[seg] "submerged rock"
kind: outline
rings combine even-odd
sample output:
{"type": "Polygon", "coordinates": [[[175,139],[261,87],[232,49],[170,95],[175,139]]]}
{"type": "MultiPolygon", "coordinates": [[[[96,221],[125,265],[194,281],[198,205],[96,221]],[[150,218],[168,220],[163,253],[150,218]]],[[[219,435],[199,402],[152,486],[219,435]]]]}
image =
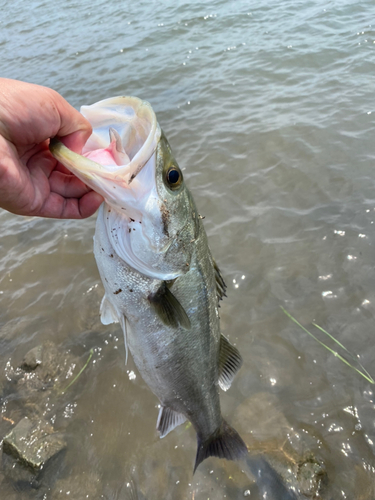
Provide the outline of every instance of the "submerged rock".
{"type": "Polygon", "coordinates": [[[308,457],[303,461],[297,464],[296,476],[300,491],[304,496],[314,498],[322,489],[327,479],[325,470],[321,464],[313,457],[308,457]]]}
{"type": "Polygon", "coordinates": [[[5,393],[12,395],[10,408],[17,408],[22,415],[33,419],[37,418],[46,419],[56,413],[56,403],[61,393],[66,387],[74,376],[80,359],[68,351],[59,349],[56,345],[48,341],[27,352],[22,361],[17,368],[10,368],[7,374],[7,385],[5,393]]]}
{"type": "Polygon", "coordinates": [[[48,499],[55,500],[60,500],[70,498],[73,500],[97,500],[107,498],[109,498],[103,494],[103,485],[102,478],[94,472],[87,474],[83,473],[70,475],[67,477],[59,478],[56,482],[51,494],[50,492],[48,499]]]}
{"type": "MultiPolygon", "coordinates": [[[[80,359],[67,350],[58,348],[54,343],[48,341],[30,350],[13,368],[10,360],[7,365],[3,390],[1,395],[3,403],[0,418],[0,438],[2,442],[0,449],[0,499],[5,491],[17,490],[16,498],[21,500],[22,495],[30,495],[30,488],[38,490],[36,494],[38,499],[44,498],[44,494],[52,490],[58,478],[67,446],[64,433],[55,431],[56,420],[60,420],[57,428],[65,429],[71,420],[62,415],[66,406],[66,398],[62,397],[63,392],[73,379],[82,363],[80,359]]],[[[3,498],[14,498],[8,494],[3,498]]],[[[92,498],[99,498],[94,494],[92,498]]]]}
{"type": "Polygon", "coordinates": [[[69,352],[59,350],[56,345],[51,342],[45,342],[45,343],[30,350],[25,356],[21,366],[23,372],[17,383],[17,389],[24,395],[28,395],[32,392],[37,391],[47,391],[57,387],[63,389],[78,363],[78,359],[69,352]]]}
{"type": "Polygon", "coordinates": [[[46,477],[49,485],[53,481],[56,475],[56,470],[66,448],[66,443],[62,435],[54,431],[53,427],[45,421],[41,420],[32,420],[25,417],[14,427],[10,433],[6,435],[3,441],[3,463],[4,471],[8,477],[15,483],[17,487],[26,487],[28,484],[34,488],[38,488],[46,477]]]}
{"type": "Polygon", "coordinates": [[[262,456],[272,469],[280,478],[285,486],[291,491],[297,493],[299,499],[308,498],[319,498],[328,481],[324,464],[312,454],[315,447],[314,438],[304,433],[302,437],[292,426],[282,411],[278,396],[264,392],[252,396],[242,403],[237,410],[233,423],[235,427],[239,429],[249,448],[250,457],[262,456]]]}
{"type": "Polygon", "coordinates": [[[26,371],[31,371],[35,369],[42,363],[43,348],[42,346],[38,346],[28,351],[28,352],[25,356],[22,363],[21,368],[22,369],[26,371]]]}

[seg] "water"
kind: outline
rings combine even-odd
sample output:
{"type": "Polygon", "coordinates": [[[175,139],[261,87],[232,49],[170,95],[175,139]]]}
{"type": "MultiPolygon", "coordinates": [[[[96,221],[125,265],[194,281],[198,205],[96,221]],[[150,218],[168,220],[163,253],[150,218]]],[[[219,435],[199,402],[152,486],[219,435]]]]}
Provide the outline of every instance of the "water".
{"type": "MultiPolygon", "coordinates": [[[[339,498],[374,499],[375,404],[373,387],[305,334],[284,315],[279,306],[283,306],[308,327],[313,320],[336,336],[373,373],[375,346],[373,329],[375,309],[374,222],[375,218],[374,115],[373,85],[375,38],[373,2],[212,1],[204,2],[68,2],[59,6],[49,1],[14,1],[11,9],[2,1],[0,24],[1,75],[53,87],[77,107],[115,95],[135,95],[151,102],[179,162],[204,220],[213,253],[230,287],[221,311],[222,329],[240,349],[245,363],[230,392],[222,396],[222,411],[254,450],[263,448],[273,464],[284,461],[283,452],[295,451],[299,457],[310,455],[324,466],[328,479],[321,495],[324,499],[339,498]]],[[[233,464],[213,460],[205,462],[192,478],[196,439],[192,430],[182,427],[160,441],[155,430],[158,403],[140,377],[131,359],[125,367],[123,341],[118,326],[102,327],[97,313],[103,291],[92,253],[95,217],[84,221],[59,221],[17,217],[2,211],[0,253],[0,370],[17,367],[28,350],[50,338],[64,354],[69,349],[78,359],[74,374],[86,363],[91,347],[95,351],[89,366],[66,394],[49,402],[44,415],[67,434],[69,448],[56,486],[46,493],[46,498],[126,498],[137,489],[139,498],[191,499],[261,497],[263,491],[233,464]]],[[[9,398],[2,403],[2,428],[8,430],[4,417],[19,421],[24,411],[9,398]]],[[[11,498],[10,485],[4,480],[1,488],[11,498]]]]}

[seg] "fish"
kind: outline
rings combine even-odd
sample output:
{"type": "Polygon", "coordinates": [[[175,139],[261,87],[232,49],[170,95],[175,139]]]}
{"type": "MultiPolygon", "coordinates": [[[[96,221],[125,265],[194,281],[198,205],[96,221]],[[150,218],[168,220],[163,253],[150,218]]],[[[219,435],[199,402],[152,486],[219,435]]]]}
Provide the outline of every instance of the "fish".
{"type": "Polygon", "coordinates": [[[120,96],[103,100],[89,106],[83,106],[80,111],[91,123],[93,132],[80,155],[67,149],[57,137],[50,140],[50,150],[52,155],[85,183],[104,197],[105,201],[99,208],[94,239],[94,253],[105,292],[100,308],[102,324],[119,323],[124,333],[127,360],[129,350],[142,377],[161,403],[156,426],[161,438],[181,424],[190,421],[197,435],[197,449],[194,467],[194,473],[202,461],[211,456],[233,460],[239,460],[248,454],[247,446],[235,429],[228,424],[221,414],[219,387],[225,391],[229,389],[235,376],[242,364],[241,354],[220,331],[219,302],[226,294],[226,285],[219,268],[212,256],[203,223],[178,163],[149,103],[135,97],[120,96]]]}

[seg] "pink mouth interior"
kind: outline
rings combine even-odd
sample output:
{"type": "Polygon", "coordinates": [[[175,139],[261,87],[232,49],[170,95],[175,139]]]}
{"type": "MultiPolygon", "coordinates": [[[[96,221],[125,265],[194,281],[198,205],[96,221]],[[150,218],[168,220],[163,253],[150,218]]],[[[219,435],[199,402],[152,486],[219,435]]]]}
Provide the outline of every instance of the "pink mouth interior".
{"type": "Polygon", "coordinates": [[[118,165],[116,161],[115,156],[116,141],[112,141],[108,147],[104,149],[99,149],[88,152],[82,155],[104,166],[111,166],[118,165]]]}

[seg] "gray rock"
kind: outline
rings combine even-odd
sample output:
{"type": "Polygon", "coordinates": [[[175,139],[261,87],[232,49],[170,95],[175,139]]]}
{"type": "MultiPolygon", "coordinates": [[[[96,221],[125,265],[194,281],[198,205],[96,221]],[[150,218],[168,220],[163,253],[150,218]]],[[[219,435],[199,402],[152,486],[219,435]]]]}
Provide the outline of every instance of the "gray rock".
{"type": "Polygon", "coordinates": [[[35,347],[26,354],[21,367],[25,372],[22,377],[17,380],[17,391],[28,396],[30,392],[41,391],[47,391],[61,385],[67,385],[67,381],[69,377],[73,372],[79,360],[69,352],[62,352],[51,342],[45,342],[43,345],[35,347]]]}
{"type": "Polygon", "coordinates": [[[321,464],[312,457],[308,457],[307,459],[297,464],[297,472],[296,476],[299,487],[300,493],[304,495],[309,498],[315,498],[316,496],[322,489],[326,480],[326,473],[324,469],[321,464]]]}
{"type": "Polygon", "coordinates": [[[21,409],[22,413],[32,419],[46,418],[55,411],[55,402],[74,375],[80,360],[69,352],[59,350],[56,345],[49,341],[30,350],[25,356],[20,368],[14,371],[14,375],[12,379],[12,393],[17,392],[17,398],[15,404],[21,409]]]}
{"type": "Polygon", "coordinates": [[[41,346],[37,346],[30,350],[25,356],[22,363],[21,368],[26,371],[31,371],[36,369],[42,362],[43,347],[41,346]]]}
{"type": "Polygon", "coordinates": [[[21,483],[27,483],[35,488],[39,488],[45,476],[49,485],[53,479],[54,475],[53,471],[61,458],[66,447],[66,442],[61,434],[55,432],[52,426],[45,421],[41,420],[34,421],[26,417],[21,420],[3,440],[3,462],[4,470],[9,479],[19,485],[21,483]]]}

